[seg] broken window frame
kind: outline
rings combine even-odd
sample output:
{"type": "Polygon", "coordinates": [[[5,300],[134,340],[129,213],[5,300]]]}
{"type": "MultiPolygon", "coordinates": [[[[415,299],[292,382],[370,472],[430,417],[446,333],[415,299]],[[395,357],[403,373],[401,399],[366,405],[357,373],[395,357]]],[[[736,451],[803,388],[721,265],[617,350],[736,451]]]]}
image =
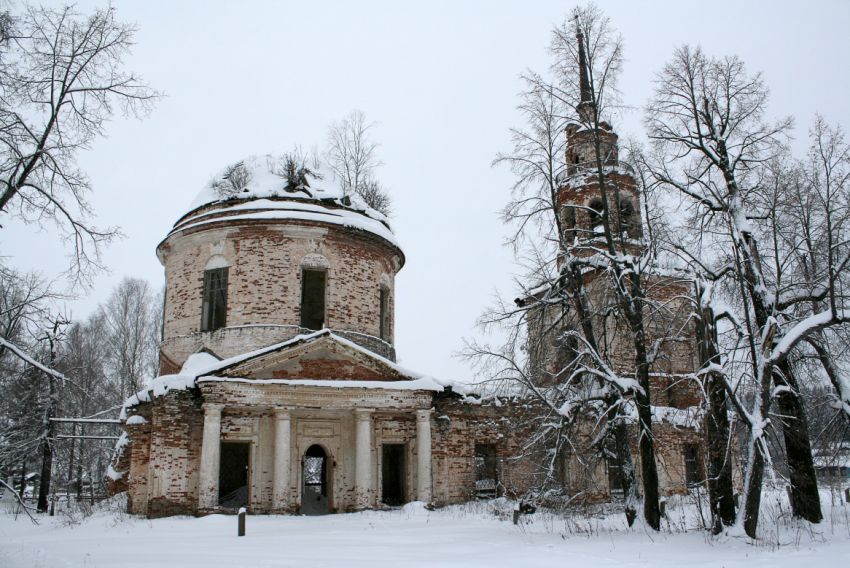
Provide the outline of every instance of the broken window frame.
{"type": "Polygon", "coordinates": [[[201,331],[213,331],[225,327],[227,322],[227,294],[229,271],[229,267],[223,267],[205,270],[203,275],[201,331]]]}

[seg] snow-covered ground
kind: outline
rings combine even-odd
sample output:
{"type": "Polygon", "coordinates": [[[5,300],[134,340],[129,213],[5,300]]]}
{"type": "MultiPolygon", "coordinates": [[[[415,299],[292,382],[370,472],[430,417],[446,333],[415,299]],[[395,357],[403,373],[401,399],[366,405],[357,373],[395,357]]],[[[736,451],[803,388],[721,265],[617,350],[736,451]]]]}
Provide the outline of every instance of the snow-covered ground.
{"type": "Polygon", "coordinates": [[[216,515],[200,518],[185,517],[149,520],[103,511],[71,526],[63,516],[43,518],[37,527],[24,517],[0,513],[0,568],[93,567],[169,567],[194,568],[369,566],[373,568],[408,566],[489,567],[649,566],[658,567],[800,567],[825,568],[850,566],[850,505],[824,503],[829,519],[815,528],[784,519],[779,499],[768,512],[776,516],[766,522],[763,539],[755,543],[744,538],[725,536],[714,538],[692,526],[698,511],[672,506],[664,532],[651,534],[643,528],[626,530],[620,515],[572,517],[569,521],[556,515],[537,513],[515,527],[510,521],[510,503],[489,501],[428,512],[419,504],[411,504],[400,510],[314,517],[260,516],[247,518],[247,537],[237,537],[237,517],[216,515]]]}

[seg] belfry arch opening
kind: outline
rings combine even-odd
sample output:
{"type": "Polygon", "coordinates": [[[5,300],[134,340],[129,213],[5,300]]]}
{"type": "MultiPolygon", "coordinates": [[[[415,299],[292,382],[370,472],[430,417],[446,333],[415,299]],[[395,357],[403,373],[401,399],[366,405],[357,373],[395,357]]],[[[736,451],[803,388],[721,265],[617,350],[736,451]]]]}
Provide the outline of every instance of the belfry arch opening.
{"type": "Polygon", "coordinates": [[[589,226],[591,233],[596,234],[603,232],[603,222],[602,217],[604,205],[601,199],[593,199],[588,205],[589,226]]]}
{"type": "Polygon", "coordinates": [[[301,503],[302,513],[306,515],[316,515],[327,514],[330,510],[329,502],[330,486],[330,460],[328,455],[321,446],[314,444],[309,447],[305,453],[302,462],[302,498],[301,503]]]}

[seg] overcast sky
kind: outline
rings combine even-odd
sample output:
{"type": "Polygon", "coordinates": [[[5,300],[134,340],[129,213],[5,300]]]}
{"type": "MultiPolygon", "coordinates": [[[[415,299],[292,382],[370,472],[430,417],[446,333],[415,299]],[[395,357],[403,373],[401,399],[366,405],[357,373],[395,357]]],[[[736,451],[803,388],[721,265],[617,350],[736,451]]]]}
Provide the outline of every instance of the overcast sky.
{"type": "MultiPolygon", "coordinates": [[[[295,145],[322,147],[328,124],[357,108],[379,124],[374,132],[384,164],[379,174],[394,200],[393,225],[408,259],[397,280],[396,343],[401,364],[443,378],[472,378],[468,366],[451,355],[462,347],[462,338],[476,334],[475,321],[497,291],[513,297],[512,275],[516,270],[509,250],[500,245],[506,233],[498,217],[512,180],[509,171],[489,167],[495,153],[510,149],[508,129],[519,124],[515,107],[521,86],[518,76],[525,68],[546,69],[550,29],[567,16],[575,4],[561,1],[345,2],[114,1],[119,18],[139,26],[129,67],[166,95],[144,121],[116,119],[108,126],[109,138],[99,141],[80,160],[93,182],[91,201],[101,225],[120,225],[126,238],[107,249],[105,261],[112,271],[97,278],[93,289],[69,307],[75,317],[85,317],[124,275],[146,278],[159,289],[164,275],[153,250],[215,171],[248,155],[285,152],[295,145]]],[[[640,108],[651,94],[652,78],[679,44],[699,44],[711,55],[738,54],[752,70],[761,70],[772,90],[771,113],[796,117],[797,150],[805,150],[807,130],[815,111],[848,128],[850,113],[850,1],[764,2],[714,0],[710,2],[598,2],[624,37],[626,62],[620,85],[625,103],[637,109],[614,119],[621,137],[640,136],[640,108]]],[[[4,227],[0,250],[18,268],[37,268],[51,276],[61,271],[66,262],[50,235],[35,234],[33,227],[4,227]]],[[[77,2],[79,10],[89,11],[103,2],[77,2]]]]}

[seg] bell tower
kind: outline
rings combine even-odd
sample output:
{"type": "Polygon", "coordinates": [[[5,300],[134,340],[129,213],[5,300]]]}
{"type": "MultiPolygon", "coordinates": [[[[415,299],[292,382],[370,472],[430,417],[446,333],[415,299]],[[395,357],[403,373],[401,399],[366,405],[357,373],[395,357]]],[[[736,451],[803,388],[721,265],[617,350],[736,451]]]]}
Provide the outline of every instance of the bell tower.
{"type": "Polygon", "coordinates": [[[603,205],[607,199],[608,222],[617,245],[632,252],[641,239],[642,233],[638,192],[633,169],[630,165],[619,161],[618,136],[607,122],[599,120],[597,102],[594,97],[583,35],[580,29],[577,34],[580,87],[580,101],[576,108],[579,122],[567,124],[566,170],[561,180],[558,197],[566,243],[592,254],[591,249],[603,244],[604,233],[603,205]],[[604,177],[605,187],[603,192],[599,182],[600,168],[604,177]]]}

